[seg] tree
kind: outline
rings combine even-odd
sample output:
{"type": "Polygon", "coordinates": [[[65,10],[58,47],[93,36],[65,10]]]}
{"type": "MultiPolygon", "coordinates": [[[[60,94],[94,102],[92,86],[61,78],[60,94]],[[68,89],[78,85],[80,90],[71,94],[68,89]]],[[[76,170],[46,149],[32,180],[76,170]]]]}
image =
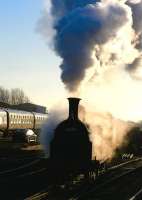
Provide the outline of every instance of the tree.
{"type": "Polygon", "coordinates": [[[0,86],[0,102],[3,102],[4,103],[16,105],[16,104],[29,103],[30,101],[28,97],[27,97],[22,89],[16,88],[10,90],[3,88],[5,87],[0,86]]]}
{"type": "Polygon", "coordinates": [[[11,89],[10,96],[10,103],[14,105],[19,104],[25,103],[29,103],[31,101],[29,99],[25,94],[22,89],[16,88],[15,89],[11,89]]]}
{"type": "Polygon", "coordinates": [[[9,90],[6,89],[2,87],[0,87],[0,102],[9,103],[10,99],[10,94],[9,90]]]}

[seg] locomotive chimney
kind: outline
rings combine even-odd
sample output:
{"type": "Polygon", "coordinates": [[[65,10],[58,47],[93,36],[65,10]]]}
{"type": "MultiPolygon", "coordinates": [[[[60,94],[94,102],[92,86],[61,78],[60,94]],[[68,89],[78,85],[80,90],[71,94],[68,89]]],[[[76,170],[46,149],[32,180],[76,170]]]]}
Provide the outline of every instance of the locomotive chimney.
{"type": "Polygon", "coordinates": [[[82,99],[78,98],[68,98],[69,104],[69,120],[78,120],[78,109],[79,101],[82,99]]]}

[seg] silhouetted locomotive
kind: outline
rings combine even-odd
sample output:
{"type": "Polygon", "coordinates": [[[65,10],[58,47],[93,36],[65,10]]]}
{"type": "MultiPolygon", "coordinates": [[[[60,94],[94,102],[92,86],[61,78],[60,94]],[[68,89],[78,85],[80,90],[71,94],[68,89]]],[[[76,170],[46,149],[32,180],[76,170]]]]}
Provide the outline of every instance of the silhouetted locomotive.
{"type": "Polygon", "coordinates": [[[57,183],[58,179],[65,178],[72,174],[85,173],[87,174],[91,168],[92,146],[92,144],[89,139],[89,133],[87,128],[78,118],[78,106],[80,99],[78,98],[68,98],[69,102],[69,117],[58,125],[55,130],[54,137],[50,145],[50,169],[56,180],[57,183]]]}

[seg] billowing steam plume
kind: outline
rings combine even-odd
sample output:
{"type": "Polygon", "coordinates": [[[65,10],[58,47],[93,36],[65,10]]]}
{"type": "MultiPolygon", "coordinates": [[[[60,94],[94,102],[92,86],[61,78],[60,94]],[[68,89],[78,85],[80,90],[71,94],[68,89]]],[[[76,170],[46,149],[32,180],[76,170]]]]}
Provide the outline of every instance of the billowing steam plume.
{"type": "MultiPolygon", "coordinates": [[[[101,69],[108,68],[115,66],[121,65],[129,71],[129,67],[131,72],[138,70],[139,66],[137,60],[141,60],[141,50],[142,46],[141,42],[142,32],[142,1],[134,1],[104,0],[100,1],[90,0],[51,0],[52,6],[53,26],[55,30],[54,45],[55,50],[60,56],[62,60],[60,67],[62,71],[61,77],[69,91],[74,91],[79,87],[81,82],[86,76],[87,69],[94,66],[94,75],[101,69]]],[[[46,30],[45,26],[42,30],[46,30]]]]}
{"type": "Polygon", "coordinates": [[[131,128],[135,127],[135,123],[129,122],[126,123],[125,121],[119,120],[115,118],[109,113],[103,113],[91,112],[87,112],[86,115],[86,119],[90,126],[90,133],[91,131],[90,138],[91,139],[93,146],[92,156],[93,160],[96,156],[97,160],[99,160],[103,161],[108,160],[108,161],[112,159],[115,156],[116,150],[120,150],[123,146],[127,146],[128,141],[126,138],[127,134],[131,128]]]}
{"type": "MultiPolygon", "coordinates": [[[[68,0],[51,0],[50,17],[52,14],[52,24],[54,35],[54,49],[61,58],[62,62],[60,66],[61,70],[61,78],[67,89],[70,93],[75,94],[83,99],[86,110],[86,121],[89,123],[92,134],[91,138],[92,138],[94,146],[97,146],[96,141],[100,141],[98,146],[100,150],[95,153],[99,159],[104,159],[112,157],[115,149],[122,144],[127,131],[133,124],[126,122],[129,120],[137,122],[142,119],[142,96],[140,93],[142,90],[142,10],[142,0],[68,0]],[[109,157],[100,147],[110,147],[109,151],[109,157]],[[107,129],[104,122],[107,117],[110,129],[107,129]],[[99,120],[99,125],[95,123],[98,116],[103,120],[99,120]],[[115,127],[121,127],[121,130],[120,130],[115,127]],[[116,120],[115,118],[118,118],[122,120],[116,120]],[[121,121],[125,119],[125,123],[121,121]],[[109,115],[105,113],[112,113],[109,115]]],[[[46,24],[48,15],[44,15],[40,23],[41,32],[47,37],[49,28],[49,23],[46,24]]]]}

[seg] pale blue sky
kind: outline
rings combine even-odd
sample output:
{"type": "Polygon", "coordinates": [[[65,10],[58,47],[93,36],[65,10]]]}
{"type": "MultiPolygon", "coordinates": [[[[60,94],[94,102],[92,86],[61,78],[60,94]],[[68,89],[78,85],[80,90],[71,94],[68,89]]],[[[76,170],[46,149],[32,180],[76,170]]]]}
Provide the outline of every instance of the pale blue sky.
{"type": "Polygon", "coordinates": [[[0,0],[0,86],[10,89],[11,88],[22,88],[29,97],[35,103],[47,106],[56,98],[57,100],[59,94],[62,94],[64,86],[62,84],[60,80],[59,59],[55,55],[55,54],[48,46],[40,34],[36,32],[37,23],[42,14],[44,4],[42,0],[0,0]]]}

